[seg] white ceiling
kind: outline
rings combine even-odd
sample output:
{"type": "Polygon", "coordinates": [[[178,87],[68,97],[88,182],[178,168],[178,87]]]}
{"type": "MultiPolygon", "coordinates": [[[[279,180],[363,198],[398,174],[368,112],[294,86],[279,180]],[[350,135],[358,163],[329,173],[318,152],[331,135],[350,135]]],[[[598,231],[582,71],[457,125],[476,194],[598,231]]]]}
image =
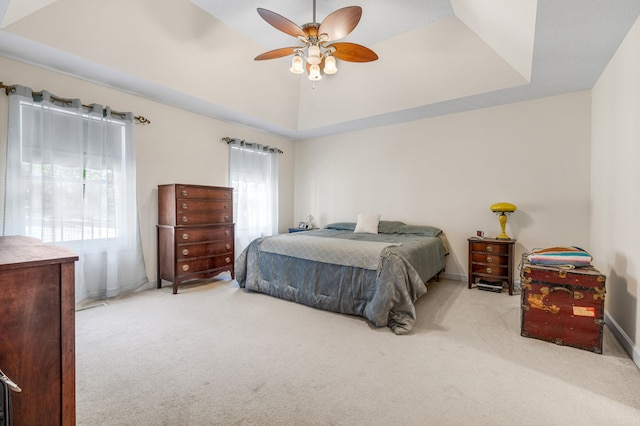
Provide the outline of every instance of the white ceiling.
{"type": "Polygon", "coordinates": [[[113,0],[106,2],[79,0],[0,0],[0,55],[209,116],[299,140],[576,91],[591,88],[640,13],[640,0],[333,0],[317,0],[317,22],[341,7],[360,5],[363,9],[362,20],[345,40],[371,47],[381,58],[376,62],[361,64],[338,62],[339,72],[316,83],[288,72],[288,59],[253,62],[256,55],[279,47],[294,46],[299,42],[265,23],[256,12],[257,6],[271,10],[300,25],[313,21],[313,1],[257,0],[230,1],[216,0],[113,0]]]}

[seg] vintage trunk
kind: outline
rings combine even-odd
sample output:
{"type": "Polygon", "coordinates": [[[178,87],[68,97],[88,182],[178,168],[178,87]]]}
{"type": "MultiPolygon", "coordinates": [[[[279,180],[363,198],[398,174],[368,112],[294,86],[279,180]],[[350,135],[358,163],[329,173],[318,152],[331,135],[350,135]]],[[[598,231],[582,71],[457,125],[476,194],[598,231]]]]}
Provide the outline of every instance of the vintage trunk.
{"type": "Polygon", "coordinates": [[[597,353],[602,353],[602,345],[604,318],[605,276],[593,267],[587,267],[571,269],[531,264],[525,260],[521,269],[522,287],[521,336],[530,337],[591,351],[597,353]]]}

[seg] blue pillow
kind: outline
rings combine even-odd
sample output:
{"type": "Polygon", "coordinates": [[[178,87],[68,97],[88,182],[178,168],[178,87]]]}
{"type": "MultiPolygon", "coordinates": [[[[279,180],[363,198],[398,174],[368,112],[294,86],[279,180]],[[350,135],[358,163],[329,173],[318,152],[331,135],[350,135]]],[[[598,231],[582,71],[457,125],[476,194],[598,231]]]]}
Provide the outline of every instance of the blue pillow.
{"type": "Polygon", "coordinates": [[[436,237],[443,232],[441,229],[431,226],[409,225],[405,225],[398,233],[417,235],[432,237],[436,237]]]}
{"type": "Polygon", "coordinates": [[[380,221],[379,223],[378,232],[387,234],[398,233],[407,225],[403,222],[397,221],[380,221]]]}
{"type": "Polygon", "coordinates": [[[324,229],[345,230],[350,231],[354,231],[356,226],[356,223],[346,222],[337,222],[339,223],[334,223],[326,225],[324,229]]]}

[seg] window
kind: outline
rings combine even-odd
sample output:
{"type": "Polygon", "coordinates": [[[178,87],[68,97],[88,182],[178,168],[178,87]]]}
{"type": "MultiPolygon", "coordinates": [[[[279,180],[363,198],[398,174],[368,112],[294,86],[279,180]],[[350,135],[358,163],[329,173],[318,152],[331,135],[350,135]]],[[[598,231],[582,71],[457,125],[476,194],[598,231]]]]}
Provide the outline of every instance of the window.
{"type": "MultiPolygon", "coordinates": [[[[110,162],[121,162],[126,140],[125,123],[115,120],[106,121],[103,126],[106,134],[110,135],[110,143],[115,144],[111,158],[105,160],[101,158],[104,153],[102,146],[97,154],[90,145],[95,132],[90,131],[90,127],[101,124],[102,117],[93,117],[83,111],[80,115],[83,125],[81,153],[71,153],[53,144],[42,144],[24,137],[21,144],[22,153],[21,158],[22,176],[25,190],[24,213],[24,235],[31,236],[48,243],[88,240],[118,237],[118,227],[116,223],[119,191],[125,176],[123,169],[118,167],[103,167],[110,162]],[[55,215],[61,208],[65,214],[55,215]],[[82,193],[75,190],[82,184],[82,193]],[[66,161],[56,161],[56,158],[66,158],[66,161]]],[[[20,102],[20,115],[27,122],[38,113],[29,109],[42,109],[43,105],[20,102]]],[[[70,114],[56,108],[49,108],[49,112],[56,114],[70,114]]]]}
{"type": "Polygon", "coordinates": [[[278,151],[261,145],[247,143],[243,141],[235,140],[229,143],[230,149],[230,184],[234,189],[234,215],[236,243],[236,257],[254,238],[277,234],[278,224],[278,151]]]}
{"type": "Polygon", "coordinates": [[[27,235],[49,243],[67,246],[78,254],[79,260],[76,264],[76,302],[88,297],[110,297],[135,289],[147,281],[139,234],[136,198],[135,150],[132,113],[120,114],[96,104],[84,108],[79,99],[67,100],[58,98],[46,92],[33,92],[27,88],[15,85],[15,93],[10,94],[7,148],[7,173],[5,195],[4,235],[27,235]]]}

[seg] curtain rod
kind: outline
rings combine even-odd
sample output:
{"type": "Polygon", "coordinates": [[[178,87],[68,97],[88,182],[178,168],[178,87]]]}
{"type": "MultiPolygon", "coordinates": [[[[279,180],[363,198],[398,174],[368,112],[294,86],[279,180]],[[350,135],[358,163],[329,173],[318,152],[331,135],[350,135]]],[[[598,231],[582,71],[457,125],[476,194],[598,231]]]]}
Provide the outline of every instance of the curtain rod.
{"type": "MultiPolygon", "coordinates": [[[[16,91],[14,85],[5,85],[0,80],[0,89],[5,89],[6,96],[16,91]]],[[[151,124],[150,120],[141,115],[137,116],[134,116],[134,119],[138,121],[141,124],[151,124]]],[[[71,100],[57,97],[52,95],[51,98],[56,101],[68,104],[72,102],[71,100]]],[[[111,110],[111,114],[118,115],[124,119],[125,113],[120,112],[111,110]]],[[[88,105],[82,104],[82,107],[89,109],[92,108],[88,105]]]]}
{"type": "MultiPolygon", "coordinates": [[[[247,142],[244,140],[237,138],[224,137],[220,140],[225,143],[230,144],[236,141],[238,141],[242,143],[246,143],[248,145],[261,145],[256,143],[247,142]]],[[[275,151],[280,154],[281,154],[285,153],[283,151],[277,148],[272,148],[268,146],[264,145],[262,145],[264,150],[271,150],[275,151]]]]}

